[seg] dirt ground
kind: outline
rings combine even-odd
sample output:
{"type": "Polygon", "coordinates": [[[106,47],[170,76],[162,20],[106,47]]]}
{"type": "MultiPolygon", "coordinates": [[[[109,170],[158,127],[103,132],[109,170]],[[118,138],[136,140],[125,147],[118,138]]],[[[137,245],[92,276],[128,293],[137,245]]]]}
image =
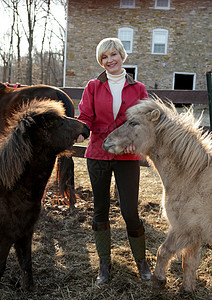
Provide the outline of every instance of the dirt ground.
{"type": "MultiPolygon", "coordinates": [[[[167,285],[165,290],[157,293],[152,292],[151,282],[142,282],[137,275],[137,270],[128,243],[124,222],[120,214],[119,203],[118,199],[113,196],[114,178],[111,187],[111,205],[110,216],[112,231],[112,275],[110,283],[101,288],[95,287],[95,281],[98,271],[98,261],[91,226],[93,206],[93,199],[85,159],[75,158],[75,179],[76,191],[80,198],[74,210],[70,210],[68,206],[61,205],[56,199],[56,190],[54,186],[48,187],[39,221],[36,226],[33,242],[33,267],[35,287],[33,292],[22,291],[20,287],[20,273],[16,258],[12,249],[8,258],[6,270],[0,284],[0,300],[42,300],[46,299],[57,300],[62,300],[74,299],[78,300],[91,299],[125,300],[146,299],[194,299],[203,300],[212,299],[212,245],[204,245],[201,254],[201,262],[197,272],[197,289],[195,295],[177,294],[182,281],[181,257],[177,257],[172,261],[167,276],[167,285]]],[[[160,244],[164,241],[168,228],[166,220],[163,218],[160,205],[162,193],[162,189],[159,177],[151,168],[141,167],[141,174],[139,200],[139,213],[145,224],[147,243],[147,259],[153,272],[156,261],[156,252],[160,244]]]]}

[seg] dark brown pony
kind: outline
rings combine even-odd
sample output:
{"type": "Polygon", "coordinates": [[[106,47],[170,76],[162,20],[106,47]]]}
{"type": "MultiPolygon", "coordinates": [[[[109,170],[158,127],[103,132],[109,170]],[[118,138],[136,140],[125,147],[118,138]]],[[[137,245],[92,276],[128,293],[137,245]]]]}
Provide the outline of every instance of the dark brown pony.
{"type": "MultiPolygon", "coordinates": [[[[7,125],[7,120],[15,109],[21,104],[31,101],[35,98],[39,99],[43,99],[47,98],[52,100],[61,101],[63,104],[65,109],[66,115],[70,117],[74,117],[74,105],[70,97],[60,89],[51,86],[45,85],[39,85],[23,87],[17,87],[17,84],[15,88],[0,82],[0,134],[3,133],[7,125]]],[[[58,182],[59,190],[60,195],[64,198],[68,200],[67,202],[73,205],[76,200],[74,191],[74,165],[73,160],[71,156],[60,156],[57,162],[56,181],[58,182]]]]}
{"type": "Polygon", "coordinates": [[[39,101],[35,100],[25,104],[7,121],[8,126],[0,140],[0,279],[5,271],[7,257],[12,245],[14,245],[22,273],[22,287],[30,290],[33,286],[33,282],[31,258],[31,245],[34,225],[38,218],[40,213],[41,201],[46,185],[55,164],[56,157],[60,152],[71,148],[75,139],[81,134],[86,138],[89,136],[89,129],[87,125],[80,121],[65,116],[65,111],[61,103],[51,100],[45,100],[39,101]]]}

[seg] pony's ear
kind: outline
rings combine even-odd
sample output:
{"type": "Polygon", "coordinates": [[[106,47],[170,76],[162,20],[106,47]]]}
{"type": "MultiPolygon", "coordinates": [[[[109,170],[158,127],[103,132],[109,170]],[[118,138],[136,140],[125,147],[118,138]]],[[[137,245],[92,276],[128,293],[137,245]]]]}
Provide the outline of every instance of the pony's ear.
{"type": "Polygon", "coordinates": [[[147,113],[147,119],[150,121],[157,121],[158,120],[160,116],[160,112],[159,109],[156,109],[152,111],[147,113]]]}

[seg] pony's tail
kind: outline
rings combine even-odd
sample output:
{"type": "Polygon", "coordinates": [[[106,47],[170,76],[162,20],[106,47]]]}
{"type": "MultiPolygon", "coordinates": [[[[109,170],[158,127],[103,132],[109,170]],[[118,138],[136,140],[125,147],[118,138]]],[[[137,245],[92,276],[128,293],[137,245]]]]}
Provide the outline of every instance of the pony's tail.
{"type": "Polygon", "coordinates": [[[57,159],[56,175],[56,179],[58,183],[59,193],[59,194],[63,199],[64,197],[64,202],[72,207],[73,207],[76,202],[76,197],[74,191],[74,164],[73,159],[70,155],[69,157],[65,156],[59,156],[57,159]]]}

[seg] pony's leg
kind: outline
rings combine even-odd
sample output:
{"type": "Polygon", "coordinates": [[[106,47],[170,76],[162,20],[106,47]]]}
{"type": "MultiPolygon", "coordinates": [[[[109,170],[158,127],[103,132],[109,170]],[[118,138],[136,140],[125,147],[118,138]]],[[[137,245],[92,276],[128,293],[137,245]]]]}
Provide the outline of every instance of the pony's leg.
{"type": "Polygon", "coordinates": [[[191,246],[184,249],[183,248],[182,255],[182,261],[183,273],[184,273],[182,289],[180,290],[184,290],[188,292],[191,292],[195,290],[196,280],[196,269],[198,268],[200,257],[199,252],[200,248],[200,244],[198,243],[194,244],[191,245],[191,246]]]}
{"type": "Polygon", "coordinates": [[[24,289],[31,290],[33,289],[33,281],[32,270],[31,251],[32,233],[30,233],[17,241],[14,246],[16,251],[17,256],[22,273],[22,286],[24,289]]]}
{"type": "Polygon", "coordinates": [[[153,284],[153,288],[162,288],[165,286],[166,282],[166,272],[168,265],[169,261],[174,255],[177,251],[176,246],[176,238],[173,230],[171,229],[169,232],[167,237],[164,243],[158,248],[157,255],[157,259],[154,273],[152,277],[153,284]]]}
{"type": "Polygon", "coordinates": [[[3,275],[6,267],[6,261],[12,244],[11,242],[5,241],[2,239],[0,242],[0,280],[3,275]]]}

